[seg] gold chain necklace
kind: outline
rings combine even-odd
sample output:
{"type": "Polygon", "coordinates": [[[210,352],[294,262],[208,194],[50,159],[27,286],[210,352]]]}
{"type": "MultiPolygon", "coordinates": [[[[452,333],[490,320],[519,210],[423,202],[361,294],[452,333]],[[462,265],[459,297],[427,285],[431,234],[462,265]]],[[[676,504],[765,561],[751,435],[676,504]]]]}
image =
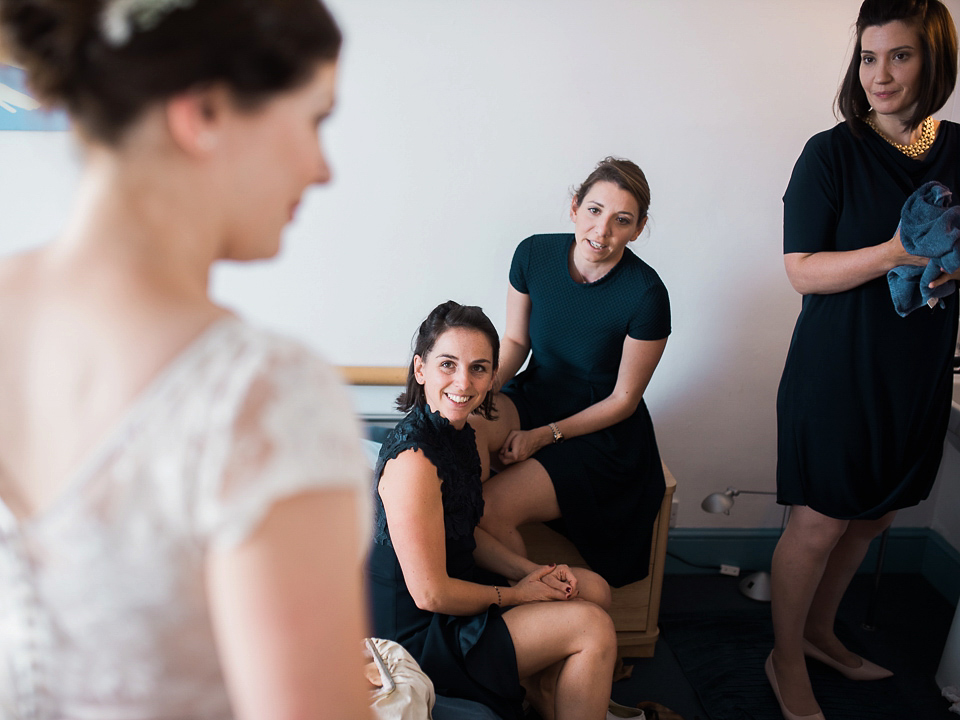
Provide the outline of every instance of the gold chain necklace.
{"type": "Polygon", "coordinates": [[[921,134],[919,138],[908,145],[898,143],[886,136],[871,117],[867,115],[863,119],[878,135],[891,145],[908,157],[915,159],[930,149],[936,138],[936,127],[933,118],[928,116],[921,124],[921,134]]]}

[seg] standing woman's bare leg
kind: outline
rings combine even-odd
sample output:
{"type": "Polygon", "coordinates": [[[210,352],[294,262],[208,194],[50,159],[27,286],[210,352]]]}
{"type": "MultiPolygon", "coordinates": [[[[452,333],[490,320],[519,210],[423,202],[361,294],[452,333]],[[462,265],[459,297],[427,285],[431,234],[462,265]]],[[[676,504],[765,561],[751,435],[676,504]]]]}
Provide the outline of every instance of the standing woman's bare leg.
{"type": "Polygon", "coordinates": [[[836,637],[834,630],[835,620],[839,605],[853,577],[863,561],[872,540],[890,526],[896,514],[895,510],[876,520],[851,520],[845,532],[830,555],[828,563],[813,599],[804,630],[804,637],[821,650],[840,662],[851,667],[858,667],[860,663],[859,657],[848,650],[836,637]]]}
{"type": "Polygon", "coordinates": [[[847,521],[830,518],[805,506],[793,506],[787,526],[774,553],[772,571],[772,611],[775,640],[773,655],[773,667],[784,704],[793,713],[800,716],[816,714],[819,709],[810,684],[803,652],[803,635],[807,617],[818,586],[824,574],[832,551],[847,528],[847,521]]]}

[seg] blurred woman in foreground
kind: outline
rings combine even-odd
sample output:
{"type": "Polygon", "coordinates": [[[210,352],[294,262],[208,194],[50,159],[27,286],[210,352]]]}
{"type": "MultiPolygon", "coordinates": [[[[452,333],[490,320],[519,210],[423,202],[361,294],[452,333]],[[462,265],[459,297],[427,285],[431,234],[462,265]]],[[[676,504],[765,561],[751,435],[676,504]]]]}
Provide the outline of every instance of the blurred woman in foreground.
{"type": "Polygon", "coordinates": [[[68,111],[83,151],[84,169],[76,202],[60,235],[45,247],[0,261],[0,643],[0,700],[17,717],[241,718],[364,717],[367,712],[361,669],[360,519],[365,513],[356,488],[365,474],[347,402],[332,370],[299,345],[248,326],[208,298],[208,275],[214,261],[271,258],[305,188],[330,179],[316,130],[332,109],[340,33],[318,0],[0,0],[3,40],[41,98],[68,111]]]}

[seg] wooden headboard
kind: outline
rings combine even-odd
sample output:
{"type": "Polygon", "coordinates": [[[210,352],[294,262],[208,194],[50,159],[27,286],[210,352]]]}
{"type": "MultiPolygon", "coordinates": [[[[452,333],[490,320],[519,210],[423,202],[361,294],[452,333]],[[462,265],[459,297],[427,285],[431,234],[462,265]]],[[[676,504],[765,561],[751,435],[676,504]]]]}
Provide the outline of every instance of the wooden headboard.
{"type": "Polygon", "coordinates": [[[372,386],[405,386],[408,368],[401,366],[340,366],[339,369],[346,382],[351,385],[372,386]]]}
{"type": "MultiPolygon", "coordinates": [[[[384,387],[405,386],[407,375],[407,368],[402,366],[339,366],[339,371],[346,382],[352,386],[384,387]]],[[[382,401],[373,403],[376,409],[372,412],[368,411],[360,411],[359,416],[364,425],[368,428],[392,428],[404,415],[395,408],[395,392],[393,397],[389,398],[384,408],[382,401]]],[[[381,441],[383,438],[371,437],[381,441]]],[[[379,390],[377,394],[385,392],[379,390]]]]}

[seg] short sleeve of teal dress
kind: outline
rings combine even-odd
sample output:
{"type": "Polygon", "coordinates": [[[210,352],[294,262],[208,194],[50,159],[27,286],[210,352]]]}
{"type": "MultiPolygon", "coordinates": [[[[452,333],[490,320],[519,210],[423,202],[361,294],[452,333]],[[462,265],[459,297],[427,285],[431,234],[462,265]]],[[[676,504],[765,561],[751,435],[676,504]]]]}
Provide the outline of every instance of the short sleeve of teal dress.
{"type": "MultiPolygon", "coordinates": [[[[778,502],[808,506],[833,518],[874,520],[887,512],[919,503],[928,496],[939,467],[951,404],[953,351],[957,334],[958,304],[957,293],[946,298],[943,307],[923,307],[902,318],[896,313],[885,276],[844,292],[803,297],[778,392],[778,502]]],[[[942,122],[934,145],[923,160],[909,159],[867,128],[856,138],[845,123],[811,137],[797,162],[784,197],[784,253],[846,251],[878,245],[895,235],[901,209],[908,196],[925,181],[938,180],[960,197],[960,128],[951,122],[942,122]]]]}
{"type": "MultiPolygon", "coordinates": [[[[568,275],[568,253],[574,238],[572,234],[532,235],[517,246],[510,272],[510,285],[530,297],[531,309],[529,330],[532,354],[527,368],[502,389],[516,404],[524,430],[568,417],[609,396],[615,386],[625,337],[656,341],[671,334],[668,292],[656,272],[628,249],[616,267],[595,283],[578,284],[568,275]]],[[[642,398],[635,413],[624,421],[603,430],[544,447],[533,456],[548,472],[555,489],[562,517],[556,526],[573,542],[589,565],[616,588],[648,575],[652,529],[664,492],[664,478],[652,421],[642,398]]]]}
{"type": "Polygon", "coordinates": [[[391,432],[383,444],[374,473],[373,490],[375,515],[374,538],[368,563],[368,578],[372,601],[374,636],[396,640],[410,652],[433,682],[438,695],[483,703],[505,720],[521,720],[524,689],[520,684],[515,649],[499,607],[492,605],[485,612],[471,616],[457,616],[428,612],[418,608],[408,589],[391,540],[387,520],[377,488],[385,464],[407,449],[420,449],[436,468],[440,479],[444,518],[447,571],[450,577],[471,581],[481,581],[473,558],[475,529],[483,512],[481,469],[474,431],[469,425],[458,431],[440,415],[415,408],[391,432]]]}

